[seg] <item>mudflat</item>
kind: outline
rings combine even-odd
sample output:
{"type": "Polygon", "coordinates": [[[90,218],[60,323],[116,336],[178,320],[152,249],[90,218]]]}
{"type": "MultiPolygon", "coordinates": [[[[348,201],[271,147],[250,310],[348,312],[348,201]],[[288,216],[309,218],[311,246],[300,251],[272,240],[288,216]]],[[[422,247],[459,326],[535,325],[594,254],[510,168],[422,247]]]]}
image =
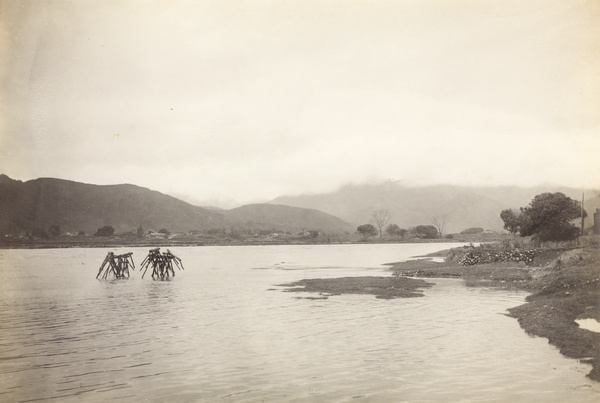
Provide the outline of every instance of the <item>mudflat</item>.
{"type": "Polygon", "coordinates": [[[396,277],[372,277],[351,277],[320,279],[305,279],[292,283],[280,285],[288,288],[284,291],[291,292],[302,292],[315,293],[319,295],[318,297],[306,297],[316,299],[325,299],[332,295],[351,294],[368,294],[375,295],[377,298],[384,299],[418,297],[423,297],[422,289],[433,286],[435,284],[418,279],[396,277]]]}

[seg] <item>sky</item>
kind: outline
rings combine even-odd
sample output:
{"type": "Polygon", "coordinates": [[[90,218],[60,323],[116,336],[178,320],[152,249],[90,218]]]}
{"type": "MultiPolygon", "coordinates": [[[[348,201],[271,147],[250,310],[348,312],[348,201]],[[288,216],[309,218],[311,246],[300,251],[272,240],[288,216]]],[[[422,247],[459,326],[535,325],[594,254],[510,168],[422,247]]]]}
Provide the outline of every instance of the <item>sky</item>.
{"type": "Polygon", "coordinates": [[[133,1],[129,0],[41,1],[1,0],[0,9],[0,172],[19,180],[52,177],[102,185],[131,183],[196,202],[230,204],[269,200],[277,196],[334,191],[345,184],[393,180],[412,187],[445,184],[473,186],[554,184],[577,187],[600,187],[600,2],[573,0],[455,0],[386,1],[378,0],[133,1]]]}

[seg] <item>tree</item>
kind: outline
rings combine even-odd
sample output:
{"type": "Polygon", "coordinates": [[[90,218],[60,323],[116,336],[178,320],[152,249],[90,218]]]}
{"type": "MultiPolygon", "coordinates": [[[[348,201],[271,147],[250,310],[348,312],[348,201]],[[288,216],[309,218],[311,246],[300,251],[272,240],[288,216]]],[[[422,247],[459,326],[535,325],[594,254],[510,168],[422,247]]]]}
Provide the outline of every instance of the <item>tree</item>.
{"type": "Polygon", "coordinates": [[[387,226],[385,231],[392,237],[399,237],[404,238],[408,230],[400,228],[397,224],[391,224],[387,226]]]}
{"type": "Polygon", "coordinates": [[[94,236],[112,236],[114,233],[115,229],[111,226],[106,225],[98,229],[94,236]]]}
{"type": "Polygon", "coordinates": [[[574,200],[559,192],[554,193],[543,193],[534,197],[527,207],[521,208],[518,215],[511,211],[505,210],[501,213],[501,217],[505,222],[505,228],[514,231],[517,227],[521,236],[532,236],[532,239],[537,242],[549,242],[570,241],[576,239],[580,233],[579,228],[572,223],[572,221],[580,218],[583,212],[584,217],[588,214],[582,209],[579,201],[574,200]]]}
{"type": "Polygon", "coordinates": [[[396,224],[391,224],[386,227],[385,232],[389,234],[388,235],[392,237],[396,237],[398,232],[400,229],[400,227],[396,224]]]}
{"type": "Polygon", "coordinates": [[[418,226],[413,229],[413,230],[416,234],[416,236],[420,238],[433,239],[438,238],[438,231],[436,227],[432,225],[418,225],[418,226]]]}
{"type": "Polygon", "coordinates": [[[136,233],[138,238],[142,238],[144,234],[144,230],[142,226],[138,226],[137,229],[136,233]]]}
{"type": "Polygon", "coordinates": [[[357,232],[362,236],[363,240],[367,240],[369,237],[374,236],[377,234],[377,229],[371,224],[364,224],[358,227],[357,228],[357,232]]]}
{"type": "Polygon", "coordinates": [[[507,209],[501,211],[500,216],[504,223],[504,229],[508,230],[511,233],[516,236],[516,234],[520,232],[522,218],[520,214],[511,209],[507,209]]]}
{"type": "Polygon", "coordinates": [[[389,210],[385,209],[379,209],[381,210],[376,210],[372,212],[371,217],[371,221],[377,226],[379,233],[380,239],[382,239],[383,228],[387,225],[391,218],[391,214],[389,210]]]}
{"type": "Polygon", "coordinates": [[[434,216],[430,217],[430,220],[437,230],[439,235],[437,235],[441,238],[445,227],[449,220],[448,214],[437,217],[439,216],[434,216]]]}

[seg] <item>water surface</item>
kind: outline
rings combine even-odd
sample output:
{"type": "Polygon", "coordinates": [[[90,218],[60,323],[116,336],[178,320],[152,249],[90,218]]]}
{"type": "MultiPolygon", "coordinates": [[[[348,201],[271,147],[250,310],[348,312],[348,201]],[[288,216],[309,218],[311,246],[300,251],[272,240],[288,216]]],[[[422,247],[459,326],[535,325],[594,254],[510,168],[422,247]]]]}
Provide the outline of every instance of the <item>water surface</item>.
{"type": "Polygon", "coordinates": [[[367,295],[342,295],[323,300],[304,299],[310,295],[284,292],[278,285],[306,278],[375,275],[390,275],[381,264],[447,248],[448,244],[204,247],[175,248],[171,251],[183,259],[186,271],[177,271],[173,281],[153,281],[136,270],[128,281],[95,281],[95,275],[108,250],[118,253],[132,251],[137,265],[147,253],[147,248],[115,249],[0,250],[0,401],[46,401],[253,402],[436,402],[443,401],[486,402],[596,402],[600,396],[598,385],[584,376],[592,367],[562,356],[545,339],[528,337],[515,320],[504,315],[507,308],[522,304],[526,293],[481,287],[467,288],[460,279],[432,279],[437,285],[425,290],[422,298],[383,300],[367,295]]]}

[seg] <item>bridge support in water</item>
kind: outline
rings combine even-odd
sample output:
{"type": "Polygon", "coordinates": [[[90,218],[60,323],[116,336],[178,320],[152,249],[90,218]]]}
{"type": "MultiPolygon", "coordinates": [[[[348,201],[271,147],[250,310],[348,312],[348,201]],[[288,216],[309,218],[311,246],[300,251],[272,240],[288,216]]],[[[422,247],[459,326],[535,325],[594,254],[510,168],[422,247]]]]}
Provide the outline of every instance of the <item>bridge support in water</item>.
{"type": "Polygon", "coordinates": [[[125,253],[127,254],[116,255],[112,252],[109,252],[101,266],[96,277],[97,280],[102,275],[102,279],[107,279],[111,274],[116,279],[120,279],[129,278],[129,268],[135,269],[135,267],[132,256],[133,252],[125,253]]]}
{"type": "Polygon", "coordinates": [[[160,248],[155,248],[150,250],[148,254],[141,265],[140,272],[143,268],[142,280],[148,268],[152,267],[152,278],[155,280],[165,280],[175,276],[173,265],[173,262],[180,271],[184,269],[181,259],[174,255],[167,248],[167,252],[160,253],[160,248]]]}

